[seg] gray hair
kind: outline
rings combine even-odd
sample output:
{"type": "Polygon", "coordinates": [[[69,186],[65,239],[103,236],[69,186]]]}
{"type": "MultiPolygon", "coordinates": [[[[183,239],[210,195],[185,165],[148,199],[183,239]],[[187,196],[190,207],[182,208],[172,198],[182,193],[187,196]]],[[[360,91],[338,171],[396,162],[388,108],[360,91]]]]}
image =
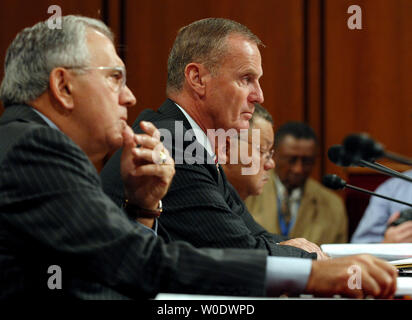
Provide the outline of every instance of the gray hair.
{"type": "Polygon", "coordinates": [[[167,93],[178,92],[182,90],[184,79],[184,72],[186,65],[192,62],[196,62],[204,64],[212,73],[216,72],[219,63],[226,52],[226,38],[232,34],[238,34],[259,46],[263,45],[260,39],[255,35],[245,26],[237,22],[228,19],[220,18],[208,18],[196,21],[180,29],[174,43],[168,58],[168,66],[167,93]]]}
{"type": "Polygon", "coordinates": [[[86,32],[89,27],[102,33],[106,36],[113,42],[113,34],[107,26],[101,21],[91,18],[80,16],[69,15],[62,17],[61,29],[53,29],[49,28],[48,21],[43,21],[38,23],[31,27],[25,29],[18,34],[9,47],[6,54],[4,70],[5,74],[0,89],[0,99],[6,105],[28,103],[37,98],[47,90],[49,83],[49,76],[52,70],[57,67],[82,67],[90,64],[90,57],[86,41],[86,32]]]}

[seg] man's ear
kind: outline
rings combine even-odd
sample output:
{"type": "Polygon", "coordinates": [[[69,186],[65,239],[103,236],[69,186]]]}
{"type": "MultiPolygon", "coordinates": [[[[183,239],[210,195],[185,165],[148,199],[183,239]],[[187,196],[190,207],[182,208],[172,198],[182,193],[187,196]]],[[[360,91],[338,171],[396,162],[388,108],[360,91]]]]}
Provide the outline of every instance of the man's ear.
{"type": "Polygon", "coordinates": [[[49,78],[49,84],[51,95],[58,101],[61,106],[67,110],[70,110],[74,108],[74,103],[72,93],[72,84],[71,82],[73,78],[70,74],[68,70],[63,68],[54,68],[51,72],[49,78]]]}
{"type": "Polygon", "coordinates": [[[210,72],[208,70],[203,64],[195,63],[189,63],[185,68],[185,75],[186,81],[190,88],[191,88],[200,96],[204,96],[206,91],[205,84],[206,77],[210,76],[210,72]]]}

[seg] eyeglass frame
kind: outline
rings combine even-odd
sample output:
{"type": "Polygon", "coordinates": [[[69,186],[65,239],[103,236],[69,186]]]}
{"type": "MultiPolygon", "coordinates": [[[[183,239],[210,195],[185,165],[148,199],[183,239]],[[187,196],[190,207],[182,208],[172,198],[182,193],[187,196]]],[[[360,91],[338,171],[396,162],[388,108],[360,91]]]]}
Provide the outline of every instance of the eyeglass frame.
{"type": "Polygon", "coordinates": [[[266,162],[270,161],[273,157],[274,153],[275,155],[275,150],[276,149],[272,148],[266,151],[262,151],[260,148],[260,146],[257,146],[258,151],[259,151],[262,156],[266,157],[265,162],[266,162]]]}
{"type": "MultiPolygon", "coordinates": [[[[270,149],[266,151],[262,151],[260,145],[256,146],[256,148],[259,152],[260,152],[261,156],[265,158],[265,163],[269,162],[273,157],[275,151],[273,147],[270,149]]],[[[253,146],[252,142],[247,140],[248,141],[241,139],[239,136],[237,137],[239,141],[244,141],[253,146]]]]}
{"type": "Polygon", "coordinates": [[[266,151],[262,151],[260,146],[261,145],[257,146],[258,151],[260,152],[263,157],[265,157],[265,163],[271,160],[273,157],[275,151],[273,147],[270,149],[266,151]]]}
{"type": "Polygon", "coordinates": [[[117,93],[121,92],[121,91],[126,85],[126,68],[123,66],[116,66],[112,67],[102,66],[95,67],[87,66],[82,67],[80,66],[75,66],[73,67],[65,67],[63,68],[70,69],[89,70],[109,70],[120,71],[122,76],[122,81],[120,85],[117,89],[113,90],[117,93]]]}

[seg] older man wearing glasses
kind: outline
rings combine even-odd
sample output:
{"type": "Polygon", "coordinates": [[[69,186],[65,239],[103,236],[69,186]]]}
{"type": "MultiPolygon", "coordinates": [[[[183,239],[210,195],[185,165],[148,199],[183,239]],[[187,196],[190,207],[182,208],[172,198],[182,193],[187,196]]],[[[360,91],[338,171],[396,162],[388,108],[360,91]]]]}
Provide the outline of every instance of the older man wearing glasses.
{"type": "Polygon", "coordinates": [[[230,144],[226,150],[227,160],[237,154],[239,161],[227,161],[222,166],[230,183],[234,186],[242,200],[246,200],[250,196],[262,194],[264,185],[268,182],[270,170],[274,168],[275,164],[273,158],[274,149],[273,148],[274,140],[273,121],[270,113],[256,102],[254,112],[250,122],[249,134],[246,139],[228,140],[230,144]],[[253,132],[256,132],[260,138],[259,144],[253,142],[253,132]],[[252,170],[246,171],[249,167],[251,170],[253,166],[256,166],[256,170],[252,170]],[[258,152],[253,152],[253,147],[258,152]]]}

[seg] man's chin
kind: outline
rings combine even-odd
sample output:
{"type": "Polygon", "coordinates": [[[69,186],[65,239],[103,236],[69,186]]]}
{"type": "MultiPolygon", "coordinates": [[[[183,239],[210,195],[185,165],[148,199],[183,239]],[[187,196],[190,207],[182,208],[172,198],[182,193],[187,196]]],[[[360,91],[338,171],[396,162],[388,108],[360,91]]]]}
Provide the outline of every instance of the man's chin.
{"type": "Polygon", "coordinates": [[[109,148],[116,151],[122,147],[126,144],[133,143],[134,139],[134,133],[132,129],[127,125],[126,121],[122,120],[121,120],[119,126],[115,126],[108,132],[109,148]]]}
{"type": "Polygon", "coordinates": [[[241,116],[242,120],[247,121],[248,121],[252,118],[253,114],[254,113],[249,112],[245,112],[241,114],[241,116]]]}
{"type": "Polygon", "coordinates": [[[254,196],[258,196],[258,195],[262,194],[263,190],[263,186],[261,187],[257,187],[254,191],[252,195],[254,196]]]}
{"type": "Polygon", "coordinates": [[[291,183],[293,184],[288,184],[287,187],[289,190],[293,190],[297,188],[299,188],[304,184],[300,183],[291,183]]]}
{"type": "Polygon", "coordinates": [[[245,130],[249,129],[250,125],[249,121],[247,120],[242,120],[236,127],[237,131],[242,130],[242,129],[245,130]]]}
{"type": "Polygon", "coordinates": [[[120,134],[115,137],[114,137],[109,141],[108,145],[109,153],[111,153],[111,154],[115,152],[122,147],[123,147],[124,142],[124,138],[122,134],[120,134]]]}

